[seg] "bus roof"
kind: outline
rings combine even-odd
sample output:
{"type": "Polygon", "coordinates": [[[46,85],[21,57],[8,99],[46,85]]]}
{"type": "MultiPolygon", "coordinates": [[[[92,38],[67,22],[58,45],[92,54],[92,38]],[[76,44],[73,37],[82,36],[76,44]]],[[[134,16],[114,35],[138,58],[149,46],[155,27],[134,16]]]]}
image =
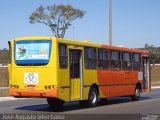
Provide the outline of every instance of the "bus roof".
{"type": "Polygon", "coordinates": [[[95,43],[89,40],[73,40],[61,38],[58,38],[46,36],[31,36],[29,37],[24,37],[12,39],[12,40],[16,41],[27,40],[45,40],[43,39],[48,40],[56,40],[58,42],[63,43],[76,45],[83,46],[96,47],[108,49],[113,50],[118,50],[122,51],[133,52],[138,53],[145,54],[149,55],[150,54],[148,50],[142,50],[134,48],[129,48],[125,47],[115,46],[108,45],[95,43]]]}

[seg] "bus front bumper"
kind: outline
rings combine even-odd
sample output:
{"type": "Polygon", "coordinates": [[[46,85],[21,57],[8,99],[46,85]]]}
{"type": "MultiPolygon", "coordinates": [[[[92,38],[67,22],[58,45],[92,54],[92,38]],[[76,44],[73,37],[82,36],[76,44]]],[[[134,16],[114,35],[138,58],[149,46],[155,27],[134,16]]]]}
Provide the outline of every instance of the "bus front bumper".
{"type": "Polygon", "coordinates": [[[10,96],[19,97],[58,97],[57,90],[56,88],[51,90],[47,90],[43,91],[39,90],[19,90],[12,88],[9,89],[9,94],[10,96]]]}

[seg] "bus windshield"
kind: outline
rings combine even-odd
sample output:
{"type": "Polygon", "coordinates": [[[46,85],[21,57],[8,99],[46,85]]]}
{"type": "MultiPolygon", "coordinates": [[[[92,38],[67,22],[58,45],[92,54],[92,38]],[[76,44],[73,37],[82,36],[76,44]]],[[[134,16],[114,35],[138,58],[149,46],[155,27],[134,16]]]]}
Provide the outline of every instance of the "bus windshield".
{"type": "Polygon", "coordinates": [[[44,65],[48,64],[50,58],[51,46],[51,40],[24,40],[22,41],[16,41],[14,45],[15,46],[14,51],[15,52],[14,57],[16,65],[44,65]]]}

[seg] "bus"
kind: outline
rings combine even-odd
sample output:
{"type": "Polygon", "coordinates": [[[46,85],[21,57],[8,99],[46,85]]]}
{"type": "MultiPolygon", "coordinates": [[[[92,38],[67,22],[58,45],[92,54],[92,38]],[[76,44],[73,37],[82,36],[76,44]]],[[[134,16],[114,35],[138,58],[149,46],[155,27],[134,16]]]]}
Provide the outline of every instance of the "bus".
{"type": "Polygon", "coordinates": [[[149,51],[145,50],[134,49],[122,47],[99,44],[88,41],[67,40],[67,39],[49,37],[34,36],[30,37],[16,38],[8,42],[9,43],[10,53],[11,59],[8,65],[9,73],[9,92],[10,96],[19,97],[27,97],[46,98],[49,106],[53,107],[57,107],[62,106],[65,102],[74,101],[79,101],[80,105],[92,107],[96,106],[99,100],[108,98],[113,97],[125,96],[129,97],[134,101],[138,101],[140,98],[140,94],[144,92],[150,92],[151,88],[150,81],[151,83],[150,66],[150,55],[149,51]]]}

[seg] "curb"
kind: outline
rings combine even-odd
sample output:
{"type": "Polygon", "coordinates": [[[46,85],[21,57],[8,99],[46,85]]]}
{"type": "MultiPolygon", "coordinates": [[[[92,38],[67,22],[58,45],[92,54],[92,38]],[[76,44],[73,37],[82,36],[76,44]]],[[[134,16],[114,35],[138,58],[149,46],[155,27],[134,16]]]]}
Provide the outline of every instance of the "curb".
{"type": "Polygon", "coordinates": [[[160,89],[160,86],[152,86],[151,89],[160,89]]]}
{"type": "Polygon", "coordinates": [[[0,97],[0,102],[2,101],[6,101],[19,100],[23,100],[28,98],[21,98],[9,97],[0,97]]]}
{"type": "Polygon", "coordinates": [[[10,88],[8,87],[0,87],[0,90],[8,90],[10,88]]]}

